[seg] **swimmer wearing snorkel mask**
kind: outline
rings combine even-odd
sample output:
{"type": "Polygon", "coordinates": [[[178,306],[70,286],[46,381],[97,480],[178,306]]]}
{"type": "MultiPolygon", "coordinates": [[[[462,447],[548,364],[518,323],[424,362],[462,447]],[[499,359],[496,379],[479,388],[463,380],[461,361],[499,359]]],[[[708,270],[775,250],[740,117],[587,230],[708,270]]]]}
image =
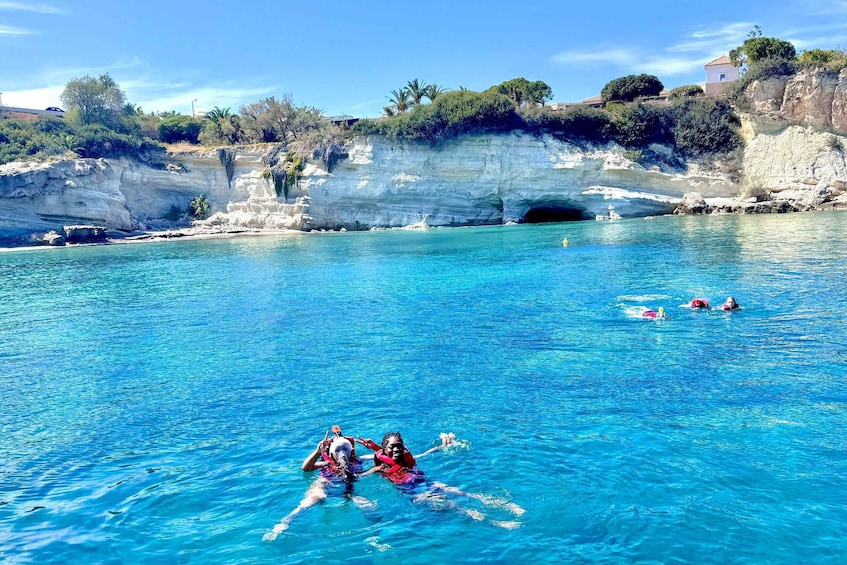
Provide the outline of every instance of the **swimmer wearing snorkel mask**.
{"type": "Polygon", "coordinates": [[[263,541],[273,541],[281,532],[285,531],[296,516],[301,512],[327,499],[327,488],[338,483],[344,483],[344,495],[349,497],[359,508],[368,508],[374,506],[366,498],[352,495],[352,482],[357,472],[361,471],[361,463],[356,455],[353,437],[344,437],[338,425],[332,427],[332,438],[328,430],[324,439],[319,442],[315,450],[306,458],[301,466],[302,470],[306,472],[320,470],[321,474],[311,485],[297,507],[284,518],[269,532],[263,536],[263,541]]]}

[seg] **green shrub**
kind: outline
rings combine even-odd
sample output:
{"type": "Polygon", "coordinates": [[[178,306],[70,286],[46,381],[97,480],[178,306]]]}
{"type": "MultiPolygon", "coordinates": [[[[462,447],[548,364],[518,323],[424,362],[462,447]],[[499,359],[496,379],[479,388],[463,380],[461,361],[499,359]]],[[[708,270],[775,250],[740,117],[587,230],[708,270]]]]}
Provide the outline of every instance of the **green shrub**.
{"type": "Polygon", "coordinates": [[[520,126],[521,121],[511,101],[505,96],[492,91],[481,93],[469,91],[454,91],[441,94],[431,104],[415,106],[412,111],[376,121],[361,121],[351,127],[351,135],[363,135],[378,134],[393,139],[433,143],[467,133],[479,133],[507,131],[520,126]]]}
{"type": "Polygon", "coordinates": [[[547,109],[533,109],[522,113],[525,129],[531,132],[537,131],[548,132],[559,138],[604,143],[612,139],[612,121],[608,114],[602,110],[585,106],[577,106],[562,112],[554,112],[547,109]]]}
{"type": "Polygon", "coordinates": [[[169,210],[169,211],[164,214],[163,217],[166,220],[173,222],[179,221],[181,218],[183,213],[182,209],[175,205],[172,205],[169,210]]]}
{"type": "Polygon", "coordinates": [[[208,200],[205,194],[201,194],[191,200],[188,206],[188,213],[195,219],[200,220],[204,220],[209,217],[210,207],[208,200]]]}
{"type": "Polygon", "coordinates": [[[847,67],[847,53],[843,50],[829,50],[813,49],[802,52],[798,59],[798,66],[801,68],[822,68],[831,71],[837,72],[847,67]]]}
{"type": "Polygon", "coordinates": [[[156,145],[145,141],[140,137],[118,133],[104,126],[98,125],[85,125],[77,128],[71,139],[74,150],[80,157],[89,158],[136,156],[147,149],[152,149],[156,145]]]}
{"type": "Polygon", "coordinates": [[[652,143],[672,143],[674,138],[673,134],[674,120],[673,111],[668,108],[655,106],[638,102],[626,108],[623,115],[614,125],[617,141],[626,147],[645,147],[652,143]]]}
{"type": "Polygon", "coordinates": [[[639,75],[630,75],[612,80],[604,86],[601,92],[602,101],[606,102],[615,100],[626,101],[634,101],[636,98],[648,96],[656,96],[662,91],[664,87],[660,80],[654,75],[641,74],[639,75]]]}
{"type": "Polygon", "coordinates": [[[738,129],[740,125],[740,121],[726,102],[709,98],[686,99],[674,106],[676,124],[674,131],[676,146],[682,154],[692,156],[717,153],[729,153],[741,146],[742,142],[738,129]]]}
{"type": "Polygon", "coordinates": [[[158,139],[165,143],[172,143],[185,142],[197,144],[199,135],[202,129],[202,122],[190,116],[182,115],[165,117],[158,126],[158,139]]]}
{"type": "Polygon", "coordinates": [[[698,85],[684,85],[673,89],[669,92],[668,97],[669,100],[673,100],[681,98],[693,97],[705,95],[703,89],[698,85]]]}

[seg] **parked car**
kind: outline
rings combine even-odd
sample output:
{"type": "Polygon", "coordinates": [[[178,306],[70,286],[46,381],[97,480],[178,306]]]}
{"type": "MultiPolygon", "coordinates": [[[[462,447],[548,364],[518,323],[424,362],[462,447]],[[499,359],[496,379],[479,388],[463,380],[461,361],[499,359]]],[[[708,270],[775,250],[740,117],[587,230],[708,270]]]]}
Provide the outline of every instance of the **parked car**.
{"type": "Polygon", "coordinates": [[[46,111],[64,114],[65,112],[64,110],[58,107],[48,107],[47,106],[46,111]]]}

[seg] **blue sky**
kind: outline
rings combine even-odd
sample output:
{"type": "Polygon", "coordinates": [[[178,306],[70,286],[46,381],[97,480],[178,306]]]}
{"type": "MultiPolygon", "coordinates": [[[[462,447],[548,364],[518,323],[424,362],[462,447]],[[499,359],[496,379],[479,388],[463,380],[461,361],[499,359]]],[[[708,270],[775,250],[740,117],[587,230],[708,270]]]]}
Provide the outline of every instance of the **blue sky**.
{"type": "Polygon", "coordinates": [[[740,44],[754,25],[760,25],[765,35],[790,40],[798,50],[847,48],[847,0],[719,1],[688,3],[678,0],[575,2],[430,0],[426,2],[245,0],[224,3],[193,0],[148,0],[142,3],[117,0],[0,0],[0,89],[3,105],[43,108],[60,105],[59,95],[69,79],[109,72],[127,94],[127,99],[148,111],[177,111],[190,114],[192,99],[197,109],[240,106],[268,96],[292,95],[296,103],[318,107],[328,115],[378,116],[388,102],[387,95],[413,78],[453,89],[463,87],[477,91],[518,76],[549,83],[558,102],[578,101],[597,94],[610,79],[633,73],[655,73],[668,88],[705,81],[704,64],[740,44]]]}

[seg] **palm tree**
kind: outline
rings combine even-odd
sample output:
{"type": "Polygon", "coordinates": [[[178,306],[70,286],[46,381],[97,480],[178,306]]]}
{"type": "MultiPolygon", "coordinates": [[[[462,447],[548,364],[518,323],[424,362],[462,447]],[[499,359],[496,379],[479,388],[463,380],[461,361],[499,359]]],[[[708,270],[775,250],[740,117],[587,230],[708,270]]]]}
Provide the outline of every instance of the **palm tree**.
{"type": "Polygon", "coordinates": [[[217,124],[221,124],[227,122],[233,123],[234,119],[234,115],[229,108],[221,108],[216,106],[210,111],[206,113],[206,118],[213,122],[217,124]]]}
{"type": "Polygon", "coordinates": [[[441,94],[448,91],[446,88],[439,86],[435,84],[429,84],[425,89],[424,95],[431,101],[433,101],[441,94]]]}
{"type": "Polygon", "coordinates": [[[385,116],[390,117],[395,115],[396,114],[396,110],[395,106],[391,105],[388,105],[383,108],[385,115],[385,116]]]}
{"type": "Polygon", "coordinates": [[[422,80],[421,82],[416,78],[407,83],[406,89],[412,100],[412,105],[415,106],[420,105],[422,97],[426,96],[426,90],[427,86],[422,80]]]}
{"type": "Polygon", "coordinates": [[[400,91],[395,90],[391,91],[391,95],[389,100],[398,113],[405,113],[409,107],[409,92],[405,87],[398,90],[400,91]]]}

